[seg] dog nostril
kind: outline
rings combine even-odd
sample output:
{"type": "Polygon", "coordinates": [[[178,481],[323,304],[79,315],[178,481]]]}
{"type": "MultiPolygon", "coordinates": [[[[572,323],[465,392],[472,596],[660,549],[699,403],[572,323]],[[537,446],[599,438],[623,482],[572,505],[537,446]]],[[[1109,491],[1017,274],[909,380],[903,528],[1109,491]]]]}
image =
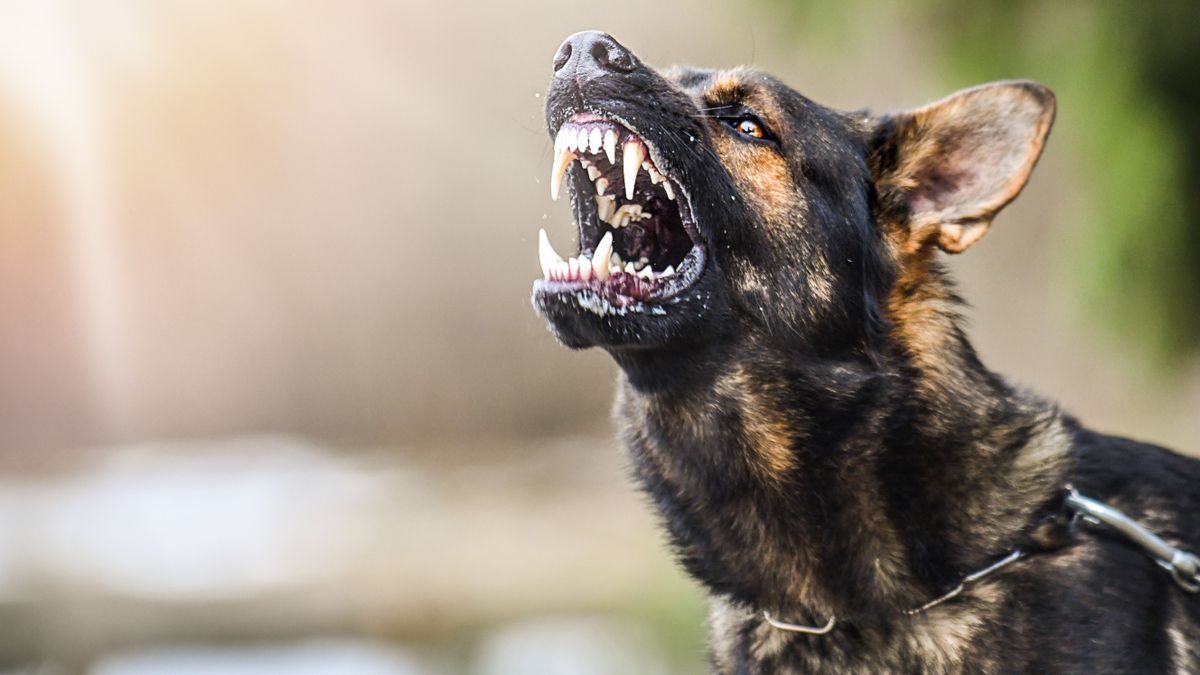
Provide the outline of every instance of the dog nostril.
{"type": "Polygon", "coordinates": [[[553,64],[554,72],[557,72],[563,68],[569,61],[572,53],[572,47],[569,41],[561,45],[554,58],[553,64]]]}
{"type": "Polygon", "coordinates": [[[560,79],[573,78],[580,83],[606,74],[626,74],[635,71],[640,65],[635,56],[609,35],[596,31],[584,31],[568,37],[555,53],[553,64],[556,78],[560,79]]]}
{"type": "Polygon", "coordinates": [[[630,52],[625,49],[614,41],[610,38],[598,40],[593,43],[590,50],[590,54],[601,67],[611,70],[627,73],[633,71],[634,65],[630,52]]]}

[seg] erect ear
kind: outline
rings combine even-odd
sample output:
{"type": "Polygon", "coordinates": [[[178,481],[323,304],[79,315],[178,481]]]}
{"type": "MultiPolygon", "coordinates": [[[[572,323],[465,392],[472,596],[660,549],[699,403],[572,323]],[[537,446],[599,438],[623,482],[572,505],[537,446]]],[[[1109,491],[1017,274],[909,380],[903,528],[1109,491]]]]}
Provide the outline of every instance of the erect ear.
{"type": "Polygon", "coordinates": [[[871,161],[882,218],[904,227],[907,247],[917,248],[933,244],[950,253],[960,253],[984,235],[998,212],[1019,194],[1040,155],[1055,116],[1055,97],[1049,89],[1034,82],[1015,81],[988,84],[966,90],[919,109],[883,118],[876,129],[871,161]]]}

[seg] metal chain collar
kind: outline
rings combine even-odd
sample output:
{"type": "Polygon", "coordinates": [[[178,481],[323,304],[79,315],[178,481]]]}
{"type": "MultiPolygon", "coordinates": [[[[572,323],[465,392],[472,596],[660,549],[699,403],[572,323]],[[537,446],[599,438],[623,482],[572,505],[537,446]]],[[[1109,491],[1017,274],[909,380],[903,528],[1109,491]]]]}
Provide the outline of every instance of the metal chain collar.
{"type": "MultiPolygon", "coordinates": [[[[1067,484],[1064,506],[1072,512],[1073,517],[1094,525],[1105,525],[1144,549],[1156,562],[1170,573],[1173,580],[1185,591],[1191,593],[1200,592],[1200,558],[1188,551],[1172,546],[1161,538],[1121,512],[1101,502],[1082,495],[1071,486],[1067,484]]],[[[954,589],[920,606],[902,611],[903,615],[917,615],[958,596],[970,585],[1025,557],[1026,551],[1018,548],[986,567],[966,575],[954,589]]],[[[832,631],[838,622],[833,615],[824,626],[809,626],[776,620],[765,609],[762,614],[765,621],[777,630],[810,635],[825,635],[832,631]]]]}

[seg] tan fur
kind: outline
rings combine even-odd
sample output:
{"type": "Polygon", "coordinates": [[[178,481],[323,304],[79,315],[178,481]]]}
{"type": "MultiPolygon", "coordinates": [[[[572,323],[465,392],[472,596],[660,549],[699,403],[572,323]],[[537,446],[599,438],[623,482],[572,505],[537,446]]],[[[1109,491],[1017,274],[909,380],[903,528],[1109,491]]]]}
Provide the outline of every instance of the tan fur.
{"type": "Polygon", "coordinates": [[[1170,617],[1167,631],[1171,646],[1172,665],[1176,674],[1180,675],[1195,675],[1200,672],[1200,633],[1188,619],[1184,605],[1185,601],[1181,595],[1176,594],[1171,597],[1170,617]]]}
{"type": "Polygon", "coordinates": [[[729,400],[740,413],[746,432],[755,450],[756,458],[755,465],[764,480],[775,483],[794,466],[794,457],[791,447],[791,430],[785,420],[775,414],[778,408],[774,403],[754,392],[761,384],[752,380],[743,369],[739,368],[717,381],[715,390],[718,396],[729,400]]]}
{"type": "Polygon", "coordinates": [[[1003,595],[998,584],[982,583],[966,592],[971,602],[958,605],[940,605],[912,618],[906,639],[927,658],[930,672],[955,672],[961,669],[975,635],[999,610],[1003,595]]]}
{"type": "Polygon", "coordinates": [[[710,105],[720,105],[732,102],[741,98],[743,94],[743,77],[746,71],[741,67],[731,69],[720,74],[714,79],[705,96],[710,105]]]}
{"type": "MultiPolygon", "coordinates": [[[[784,228],[790,225],[802,204],[795,189],[795,180],[782,156],[765,147],[745,144],[727,136],[717,136],[714,140],[718,157],[737,182],[739,194],[730,196],[751,200],[757,211],[765,216],[765,221],[784,228]]],[[[704,97],[707,108],[736,103],[744,104],[756,110],[768,126],[778,126],[783,122],[774,99],[755,85],[748,71],[738,68],[719,74],[704,97]]]]}
{"type": "Polygon", "coordinates": [[[885,307],[893,332],[922,368],[931,372],[949,372],[954,364],[945,363],[946,353],[942,348],[950,339],[957,311],[948,289],[938,283],[931,271],[933,263],[933,251],[923,248],[916,251],[901,251],[897,256],[900,261],[899,276],[886,302],[885,307]]]}
{"type": "Polygon", "coordinates": [[[1029,88],[1011,83],[994,83],[970,89],[900,116],[900,143],[904,148],[901,164],[887,181],[889,187],[909,192],[919,190],[922,178],[934,167],[939,171],[971,173],[973,165],[987,168],[976,180],[964,180],[962,189],[946,200],[914,203],[910,222],[911,248],[934,243],[948,253],[961,253],[985,234],[996,214],[1017,196],[1026,183],[1042,151],[1055,115],[1054,99],[1042,99],[1029,88]],[[956,165],[960,155],[971,156],[970,165],[956,165]]]}

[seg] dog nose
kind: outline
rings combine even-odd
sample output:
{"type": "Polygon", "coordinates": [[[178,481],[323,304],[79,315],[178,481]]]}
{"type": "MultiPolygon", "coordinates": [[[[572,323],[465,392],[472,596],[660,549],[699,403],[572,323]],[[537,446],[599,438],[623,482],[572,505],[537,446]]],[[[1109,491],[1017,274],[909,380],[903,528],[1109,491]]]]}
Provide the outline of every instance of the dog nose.
{"type": "Polygon", "coordinates": [[[583,31],[568,37],[559,48],[554,59],[554,69],[557,77],[562,78],[578,75],[583,79],[590,79],[606,74],[631,72],[638,66],[637,61],[633,54],[608,34],[598,31],[583,31]]]}

